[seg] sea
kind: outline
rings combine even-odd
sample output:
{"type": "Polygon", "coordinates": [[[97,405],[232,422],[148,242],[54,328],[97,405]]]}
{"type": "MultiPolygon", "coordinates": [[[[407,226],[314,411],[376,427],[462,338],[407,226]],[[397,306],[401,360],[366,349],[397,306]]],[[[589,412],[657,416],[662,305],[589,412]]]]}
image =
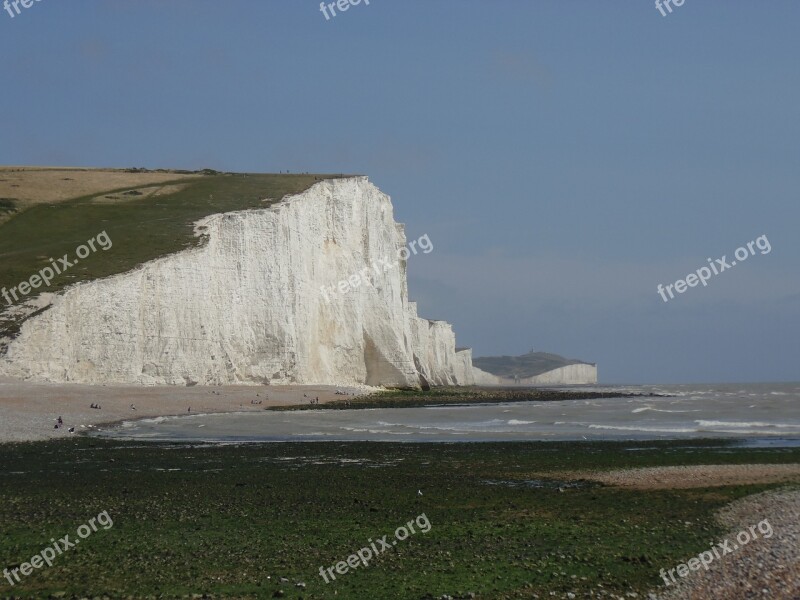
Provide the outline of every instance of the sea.
{"type": "Polygon", "coordinates": [[[800,383],[761,383],[757,384],[709,384],[597,386],[561,387],[556,389],[661,395],[582,400],[513,402],[382,409],[279,411],[193,415],[132,420],[97,431],[94,435],[110,438],[161,441],[224,442],[361,441],[394,442],[467,442],[695,439],[704,438],[732,438],[751,446],[800,446],[800,383]]]}

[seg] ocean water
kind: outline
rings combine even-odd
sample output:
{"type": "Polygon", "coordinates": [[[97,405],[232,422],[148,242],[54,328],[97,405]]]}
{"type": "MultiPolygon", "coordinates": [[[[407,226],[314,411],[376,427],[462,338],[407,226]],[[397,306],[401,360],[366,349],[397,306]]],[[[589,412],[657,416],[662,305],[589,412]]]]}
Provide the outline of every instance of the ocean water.
{"type": "Polygon", "coordinates": [[[623,386],[581,386],[581,390],[666,394],[670,397],[657,398],[647,397],[446,406],[419,408],[350,410],[321,410],[289,412],[237,413],[156,418],[131,421],[97,432],[104,437],[160,441],[242,442],[287,441],[359,441],[446,442],[567,440],[640,440],[714,438],[737,438],[761,445],[800,445],[800,383],[758,384],[623,386]]]}

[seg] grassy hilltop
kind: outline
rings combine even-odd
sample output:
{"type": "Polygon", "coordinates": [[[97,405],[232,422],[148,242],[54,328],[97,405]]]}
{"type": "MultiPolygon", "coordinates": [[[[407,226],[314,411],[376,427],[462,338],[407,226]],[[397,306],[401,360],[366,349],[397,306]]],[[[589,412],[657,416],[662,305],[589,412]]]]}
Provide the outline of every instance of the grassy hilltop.
{"type": "MultiPolygon", "coordinates": [[[[193,233],[193,222],[211,214],[266,207],[288,195],[302,192],[319,180],[342,176],[314,174],[258,174],[224,173],[208,170],[196,172],[159,170],[61,169],[0,167],[0,288],[13,288],[65,254],[74,257],[76,247],[106,230],[113,244],[113,250],[94,252],[84,261],[55,278],[49,286],[41,286],[26,298],[30,299],[40,292],[56,292],[73,283],[91,280],[125,272],[144,262],[199,244],[193,233]]],[[[0,336],[14,334],[20,322],[0,316],[0,336]]],[[[0,313],[9,306],[0,297],[0,313]]]]}

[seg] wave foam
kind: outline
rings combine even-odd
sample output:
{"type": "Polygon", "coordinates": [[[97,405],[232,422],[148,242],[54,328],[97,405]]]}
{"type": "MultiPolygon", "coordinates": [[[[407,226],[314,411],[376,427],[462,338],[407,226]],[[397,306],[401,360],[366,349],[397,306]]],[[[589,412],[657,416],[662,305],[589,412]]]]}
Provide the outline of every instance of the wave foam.
{"type": "Polygon", "coordinates": [[[600,425],[592,424],[588,426],[591,429],[618,430],[623,431],[644,432],[663,433],[695,433],[697,430],[693,428],[659,428],[649,427],[627,426],[600,425]]]}
{"type": "Polygon", "coordinates": [[[717,427],[744,428],[764,427],[787,428],[792,428],[796,429],[800,428],[800,425],[786,424],[781,424],[762,422],[731,422],[719,421],[697,420],[695,422],[701,427],[708,427],[712,428],[717,427]]]}

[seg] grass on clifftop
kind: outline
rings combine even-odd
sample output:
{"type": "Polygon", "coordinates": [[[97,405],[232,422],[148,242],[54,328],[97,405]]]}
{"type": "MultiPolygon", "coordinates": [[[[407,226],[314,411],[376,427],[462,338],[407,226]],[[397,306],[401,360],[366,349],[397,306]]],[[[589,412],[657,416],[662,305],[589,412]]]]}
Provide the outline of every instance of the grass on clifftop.
{"type": "MultiPolygon", "coordinates": [[[[92,280],[128,271],[145,262],[197,245],[200,240],[193,235],[193,223],[208,215],[239,210],[265,207],[287,195],[300,193],[319,181],[339,176],[275,174],[240,174],[205,171],[205,176],[191,179],[177,179],[173,183],[182,188],[169,194],[139,198],[129,187],[64,201],[37,205],[16,213],[0,226],[0,288],[14,288],[49,264],[49,258],[57,259],[67,253],[73,259],[77,247],[105,230],[114,246],[106,251],[99,249],[75,266],[55,278],[50,286],[39,288],[25,298],[29,299],[42,292],[56,292],[73,283],[92,280]],[[116,196],[118,200],[98,203],[97,197],[116,196]]],[[[0,319],[0,336],[14,334],[20,323],[0,319]]],[[[171,182],[150,186],[131,186],[136,190],[152,187],[161,187],[171,182]]],[[[0,297],[0,313],[8,307],[6,300],[0,297]]],[[[0,209],[10,208],[2,204],[0,209]]]]}

